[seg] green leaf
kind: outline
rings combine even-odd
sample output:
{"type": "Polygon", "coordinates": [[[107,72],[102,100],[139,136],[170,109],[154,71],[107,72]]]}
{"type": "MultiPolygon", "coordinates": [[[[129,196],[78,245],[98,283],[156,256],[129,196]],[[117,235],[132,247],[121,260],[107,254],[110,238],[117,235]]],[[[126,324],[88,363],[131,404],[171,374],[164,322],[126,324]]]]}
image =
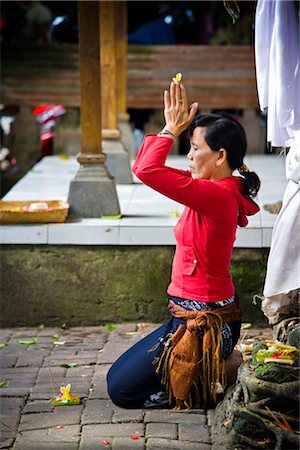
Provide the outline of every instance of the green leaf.
{"type": "Polygon", "coordinates": [[[241,329],[243,330],[250,329],[252,327],[252,323],[242,323],[241,325],[241,329]]]}
{"type": "Polygon", "coordinates": [[[106,329],[110,332],[115,330],[117,327],[114,325],[110,323],[111,324],[107,324],[106,327],[106,329]]]}
{"type": "Polygon", "coordinates": [[[52,339],[59,339],[60,336],[58,334],[54,334],[50,337],[52,337],[52,339]]]}
{"type": "Polygon", "coordinates": [[[104,215],[101,216],[101,219],[108,220],[117,220],[121,218],[122,216],[122,214],[117,214],[119,215],[114,215],[110,216],[104,215]]]}
{"type": "Polygon", "coordinates": [[[0,388],[4,388],[6,385],[6,381],[0,381],[0,388]]]}
{"type": "Polygon", "coordinates": [[[6,346],[8,345],[5,343],[0,343],[0,349],[5,347],[6,346]]]}
{"type": "Polygon", "coordinates": [[[78,396],[73,396],[72,400],[66,401],[62,400],[58,398],[52,398],[50,401],[51,404],[55,406],[69,406],[76,405],[80,404],[80,400],[78,396]]]}
{"type": "Polygon", "coordinates": [[[17,342],[18,344],[31,345],[35,344],[39,341],[38,340],[37,338],[33,338],[29,340],[18,340],[17,342]]]}
{"type": "Polygon", "coordinates": [[[56,341],[52,343],[57,346],[61,346],[65,344],[66,341],[56,341]]]}

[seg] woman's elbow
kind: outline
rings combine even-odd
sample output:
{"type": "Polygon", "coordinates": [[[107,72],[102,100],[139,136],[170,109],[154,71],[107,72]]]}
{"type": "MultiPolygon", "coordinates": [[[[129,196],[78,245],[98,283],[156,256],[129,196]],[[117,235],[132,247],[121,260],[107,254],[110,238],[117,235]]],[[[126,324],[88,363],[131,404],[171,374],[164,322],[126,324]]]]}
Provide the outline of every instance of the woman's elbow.
{"type": "Polygon", "coordinates": [[[138,179],[144,182],[147,180],[147,170],[144,170],[139,167],[136,167],[132,169],[132,171],[138,179]]]}

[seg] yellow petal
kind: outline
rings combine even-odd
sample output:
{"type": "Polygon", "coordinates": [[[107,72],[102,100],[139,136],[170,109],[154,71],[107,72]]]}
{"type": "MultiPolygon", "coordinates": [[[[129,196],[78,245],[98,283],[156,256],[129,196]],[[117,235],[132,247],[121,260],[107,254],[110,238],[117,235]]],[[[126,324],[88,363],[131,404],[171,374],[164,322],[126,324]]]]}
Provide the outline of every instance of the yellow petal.
{"type": "Polygon", "coordinates": [[[182,79],[182,73],[178,73],[175,75],[176,76],[171,79],[174,81],[181,81],[182,79]]]}

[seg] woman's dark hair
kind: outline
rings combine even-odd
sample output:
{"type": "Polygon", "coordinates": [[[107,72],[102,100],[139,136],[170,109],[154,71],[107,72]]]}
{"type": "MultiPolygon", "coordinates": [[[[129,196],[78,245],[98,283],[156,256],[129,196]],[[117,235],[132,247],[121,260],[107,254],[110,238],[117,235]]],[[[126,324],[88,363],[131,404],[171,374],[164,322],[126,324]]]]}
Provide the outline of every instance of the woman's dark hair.
{"type": "Polygon", "coordinates": [[[188,133],[190,139],[196,127],[201,127],[206,128],[205,140],[209,147],[214,151],[218,151],[222,148],[226,149],[228,163],[231,169],[233,170],[237,169],[244,178],[245,194],[251,197],[255,197],[260,187],[260,180],[255,172],[250,172],[244,163],[243,160],[246,153],[247,145],[246,133],[241,124],[230,114],[226,112],[220,112],[207,115],[199,115],[195,117],[189,128],[188,133]]]}

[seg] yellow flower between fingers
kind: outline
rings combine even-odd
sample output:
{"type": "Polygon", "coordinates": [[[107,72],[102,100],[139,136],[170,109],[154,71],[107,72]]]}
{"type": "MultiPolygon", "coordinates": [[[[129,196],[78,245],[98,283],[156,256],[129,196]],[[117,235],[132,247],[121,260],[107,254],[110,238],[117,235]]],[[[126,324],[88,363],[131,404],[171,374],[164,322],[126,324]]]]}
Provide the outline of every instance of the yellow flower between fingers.
{"type": "Polygon", "coordinates": [[[171,79],[175,82],[176,81],[181,81],[182,79],[182,73],[178,73],[171,79]]]}

